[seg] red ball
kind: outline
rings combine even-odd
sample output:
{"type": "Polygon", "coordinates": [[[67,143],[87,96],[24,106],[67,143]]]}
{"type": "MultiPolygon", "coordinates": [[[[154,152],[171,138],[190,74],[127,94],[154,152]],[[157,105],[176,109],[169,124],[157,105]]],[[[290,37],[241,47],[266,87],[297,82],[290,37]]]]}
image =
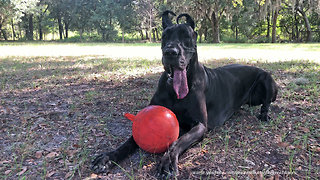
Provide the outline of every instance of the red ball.
{"type": "Polygon", "coordinates": [[[138,146],[144,150],[151,153],[160,153],[165,152],[174,141],[178,139],[179,133],[179,126],[178,121],[174,113],[170,110],[162,106],[150,105],[152,106],[148,106],[142,110],[135,116],[126,112],[125,117],[132,121],[133,123],[132,127],[132,131],[133,137],[138,146]]]}

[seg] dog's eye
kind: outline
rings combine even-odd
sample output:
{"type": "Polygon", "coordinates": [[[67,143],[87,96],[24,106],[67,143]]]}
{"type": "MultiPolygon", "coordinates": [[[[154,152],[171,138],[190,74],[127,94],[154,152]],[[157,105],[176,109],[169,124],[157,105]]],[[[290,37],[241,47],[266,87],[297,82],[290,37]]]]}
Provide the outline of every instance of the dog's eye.
{"type": "Polygon", "coordinates": [[[192,45],[192,44],[191,40],[186,40],[188,41],[184,41],[183,44],[185,47],[191,47],[192,45]]]}

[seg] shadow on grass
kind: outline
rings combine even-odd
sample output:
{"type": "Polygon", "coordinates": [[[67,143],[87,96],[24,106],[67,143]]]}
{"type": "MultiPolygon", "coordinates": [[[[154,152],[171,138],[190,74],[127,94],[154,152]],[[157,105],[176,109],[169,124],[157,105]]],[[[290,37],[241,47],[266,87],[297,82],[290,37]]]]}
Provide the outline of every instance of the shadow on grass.
{"type": "MultiPolygon", "coordinates": [[[[92,155],[105,150],[109,151],[114,149],[122,143],[131,133],[131,123],[122,116],[124,112],[135,113],[147,105],[156,88],[160,72],[151,70],[155,67],[160,68],[160,62],[144,60],[118,60],[95,57],[66,57],[45,59],[40,57],[27,59],[21,58],[0,60],[1,73],[0,137],[2,154],[0,154],[0,177],[13,178],[25,177],[29,179],[42,177],[66,179],[72,177],[76,179],[88,177],[92,174],[89,168],[92,155]],[[145,71],[133,75],[129,71],[145,71]]],[[[210,132],[205,139],[182,155],[180,162],[180,179],[195,178],[243,178],[249,175],[232,172],[261,172],[248,174],[253,178],[262,177],[266,179],[277,175],[264,172],[272,170],[284,178],[316,177],[317,158],[319,160],[317,133],[319,126],[319,69],[319,64],[304,62],[279,62],[277,63],[259,63],[251,64],[262,68],[272,73],[281,90],[278,99],[272,106],[270,114],[273,120],[269,123],[264,123],[257,120],[258,108],[243,107],[225,125],[210,132]],[[297,85],[294,80],[300,77],[307,79],[307,84],[297,85]],[[213,172],[205,174],[200,172],[213,172]]],[[[130,174],[137,178],[145,179],[154,178],[156,164],[160,156],[139,151],[130,158],[119,164],[130,174]]],[[[126,178],[125,173],[119,168],[114,168],[107,178],[126,178]]],[[[205,64],[212,68],[231,63],[245,63],[236,61],[210,61],[205,64]]]]}

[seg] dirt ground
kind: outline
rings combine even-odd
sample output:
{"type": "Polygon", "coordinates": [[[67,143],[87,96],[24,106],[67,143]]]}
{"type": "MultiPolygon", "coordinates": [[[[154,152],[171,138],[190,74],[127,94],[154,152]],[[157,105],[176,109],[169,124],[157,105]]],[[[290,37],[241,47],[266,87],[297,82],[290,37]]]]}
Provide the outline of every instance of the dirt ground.
{"type": "MultiPolygon", "coordinates": [[[[93,174],[90,170],[90,163],[95,156],[103,151],[113,150],[126,140],[131,134],[131,122],[123,117],[124,112],[136,113],[147,105],[156,87],[162,69],[159,61],[134,60],[120,61],[98,56],[86,56],[72,57],[30,57],[26,58],[8,57],[0,59],[1,86],[0,95],[0,179],[156,179],[156,168],[161,155],[150,154],[140,150],[106,174],[93,174]],[[129,73],[136,70],[136,74],[129,73]]],[[[268,123],[259,121],[256,117],[260,108],[244,106],[224,125],[209,132],[203,141],[193,146],[179,158],[179,168],[180,174],[176,179],[318,179],[320,164],[320,115],[319,110],[320,98],[319,93],[320,65],[315,63],[294,61],[265,63],[230,60],[216,61],[208,60],[203,62],[210,67],[216,67],[231,63],[239,63],[257,66],[271,72],[280,89],[278,99],[272,104],[270,114],[272,121],[268,123]]]]}

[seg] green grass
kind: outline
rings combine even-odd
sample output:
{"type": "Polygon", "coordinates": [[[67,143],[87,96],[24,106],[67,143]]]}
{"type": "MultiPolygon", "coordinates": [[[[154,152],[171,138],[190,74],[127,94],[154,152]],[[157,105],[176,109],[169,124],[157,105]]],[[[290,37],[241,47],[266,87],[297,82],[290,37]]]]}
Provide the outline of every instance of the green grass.
{"type": "MultiPolygon", "coordinates": [[[[85,179],[93,176],[89,168],[95,150],[113,150],[127,138],[131,131],[131,123],[122,116],[124,112],[136,113],[147,105],[155,90],[160,74],[163,70],[160,59],[150,59],[138,54],[132,57],[125,52],[113,58],[107,55],[95,54],[68,56],[14,56],[4,57],[0,55],[0,150],[0,179],[38,179],[85,179]],[[43,152],[39,158],[35,156],[37,151],[43,152]],[[45,157],[51,153],[58,153],[53,157],[45,157]],[[128,57],[120,58],[125,53],[128,57]]],[[[319,172],[319,140],[320,63],[296,59],[292,61],[262,61],[258,59],[230,59],[216,60],[209,56],[203,61],[205,65],[212,68],[232,63],[237,63],[257,66],[271,72],[280,88],[278,99],[272,105],[270,115],[273,121],[267,123],[258,121],[255,116],[259,113],[259,108],[245,106],[224,125],[211,131],[200,144],[194,146],[180,157],[179,168],[182,179],[195,178],[242,179],[248,176],[253,179],[261,177],[256,174],[245,175],[231,173],[256,171],[265,172],[272,170],[276,172],[288,172],[288,174],[280,174],[281,178],[316,179],[319,172]],[[191,174],[199,171],[210,172],[206,174],[191,174]],[[223,174],[213,174],[220,170],[223,174]]],[[[99,175],[100,178],[113,178],[146,179],[155,178],[156,165],[162,155],[153,155],[140,151],[129,159],[123,162],[108,175],[99,175]]],[[[75,44],[65,43],[0,43],[0,49],[6,46],[13,51],[20,45],[32,52],[33,47],[62,47],[67,51],[76,51],[78,46],[97,48],[122,47],[126,50],[143,51],[149,48],[160,50],[159,44],[125,44],[79,43],[75,44]]],[[[315,44],[228,44],[215,45],[202,44],[198,46],[202,53],[207,52],[206,48],[212,52],[238,49],[275,49],[303,50],[307,55],[309,51],[319,51],[319,47],[315,44]]],[[[262,174],[265,179],[274,176],[270,174],[262,174]]]]}

